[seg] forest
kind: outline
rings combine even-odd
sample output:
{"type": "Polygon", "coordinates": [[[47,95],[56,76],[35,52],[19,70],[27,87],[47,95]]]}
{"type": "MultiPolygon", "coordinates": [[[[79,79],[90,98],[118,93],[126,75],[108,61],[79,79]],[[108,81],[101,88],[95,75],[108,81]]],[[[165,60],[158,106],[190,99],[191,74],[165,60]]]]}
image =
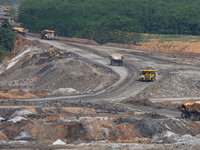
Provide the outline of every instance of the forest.
{"type": "Polygon", "coordinates": [[[21,2],[19,9],[19,20],[23,25],[26,28],[31,32],[39,33],[39,31],[46,29],[54,30],[58,36],[75,37],[91,39],[103,44],[109,42],[136,44],[140,33],[161,34],[171,34],[194,35],[200,35],[200,0],[94,0],[27,0],[21,2]]]}

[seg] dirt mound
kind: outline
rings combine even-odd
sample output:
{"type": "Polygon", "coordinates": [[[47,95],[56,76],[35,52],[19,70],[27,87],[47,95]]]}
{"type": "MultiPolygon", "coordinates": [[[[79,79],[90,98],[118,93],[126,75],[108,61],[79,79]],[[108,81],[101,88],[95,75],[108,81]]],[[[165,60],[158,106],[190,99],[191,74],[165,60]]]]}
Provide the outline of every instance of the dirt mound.
{"type": "MultiPolygon", "coordinates": [[[[199,127],[195,123],[173,118],[159,118],[161,119],[149,117],[147,113],[145,118],[133,113],[128,115],[123,113],[119,114],[108,114],[96,112],[98,111],[93,108],[63,107],[31,107],[25,106],[13,107],[9,107],[0,108],[0,115],[3,122],[0,125],[2,133],[1,140],[5,139],[16,140],[26,139],[45,140],[52,140],[63,139],[68,142],[81,141],[92,141],[105,140],[121,142],[142,142],[137,139],[142,138],[147,138],[142,140],[145,143],[153,142],[152,138],[157,134],[160,134],[166,131],[170,131],[174,133],[182,135],[189,133],[195,135],[200,133],[199,127]]],[[[154,116],[157,114],[153,114],[154,116]]]]}
{"type": "MultiPolygon", "coordinates": [[[[78,94],[95,93],[109,86],[118,80],[118,75],[112,71],[112,70],[100,65],[91,63],[89,60],[86,60],[75,54],[71,52],[66,52],[59,55],[59,57],[54,57],[50,58],[49,51],[49,44],[44,44],[37,40],[31,41],[23,38],[22,43],[17,47],[15,51],[17,55],[11,60],[1,64],[0,69],[0,82],[1,98],[22,98],[26,98],[38,96],[38,94],[32,94],[40,91],[46,93],[47,96],[56,96],[78,94]],[[15,90],[23,92],[7,92],[15,90]],[[27,94],[20,94],[25,92],[27,94]]],[[[57,53],[61,53],[59,49],[55,49],[57,53]]],[[[44,94],[39,94],[40,97],[44,96],[44,94]]]]}
{"type": "Polygon", "coordinates": [[[161,80],[156,83],[151,84],[150,86],[145,89],[145,92],[143,92],[139,93],[145,97],[152,98],[152,97],[157,98],[162,98],[169,97],[167,98],[185,97],[190,97],[191,95],[194,97],[199,97],[200,95],[200,89],[199,85],[200,81],[199,78],[195,78],[196,74],[193,75],[192,72],[187,72],[187,73],[183,71],[182,74],[171,75],[161,80]],[[194,75],[194,79],[193,77],[194,75]]]}
{"type": "Polygon", "coordinates": [[[162,103],[162,102],[151,103],[153,102],[149,101],[149,99],[143,97],[143,95],[138,95],[135,97],[131,97],[121,102],[122,103],[130,104],[136,106],[144,106],[156,109],[165,109],[177,111],[180,111],[181,104],[163,103],[165,102],[162,103]]]}

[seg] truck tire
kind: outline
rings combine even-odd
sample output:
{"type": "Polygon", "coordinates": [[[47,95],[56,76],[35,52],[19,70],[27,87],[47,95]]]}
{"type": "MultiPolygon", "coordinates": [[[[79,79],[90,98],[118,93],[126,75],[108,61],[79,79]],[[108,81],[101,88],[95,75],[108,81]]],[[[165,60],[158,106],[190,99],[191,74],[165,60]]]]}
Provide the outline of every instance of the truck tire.
{"type": "Polygon", "coordinates": [[[151,82],[154,82],[154,78],[155,77],[151,78],[151,82]]]}
{"type": "Polygon", "coordinates": [[[190,115],[190,119],[193,121],[196,121],[197,119],[197,115],[195,113],[191,113],[190,115]]]}
{"type": "Polygon", "coordinates": [[[185,111],[182,111],[181,116],[182,119],[187,118],[189,118],[189,113],[185,111]]]}
{"type": "Polygon", "coordinates": [[[120,63],[120,66],[123,66],[123,61],[121,59],[120,63]]]}
{"type": "Polygon", "coordinates": [[[113,60],[110,61],[111,67],[113,64],[113,60]]]}
{"type": "Polygon", "coordinates": [[[51,40],[51,35],[48,35],[48,40],[51,40]]]}

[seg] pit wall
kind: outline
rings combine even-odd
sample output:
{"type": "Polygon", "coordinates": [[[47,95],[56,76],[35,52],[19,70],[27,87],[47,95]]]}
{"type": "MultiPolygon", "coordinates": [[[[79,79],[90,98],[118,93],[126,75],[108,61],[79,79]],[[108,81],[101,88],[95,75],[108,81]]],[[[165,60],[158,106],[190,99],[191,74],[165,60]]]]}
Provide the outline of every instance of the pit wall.
{"type": "Polygon", "coordinates": [[[195,135],[200,133],[199,127],[194,122],[186,120],[180,119],[171,118],[167,118],[154,114],[134,114],[137,112],[130,114],[126,114],[125,112],[120,114],[116,113],[117,114],[106,113],[101,110],[104,113],[99,113],[98,109],[89,108],[71,107],[48,107],[12,106],[1,106],[0,109],[1,122],[0,127],[0,140],[20,140],[25,139],[40,140],[52,140],[63,139],[68,142],[81,141],[91,141],[106,140],[116,142],[127,142],[146,143],[153,142],[153,137],[158,134],[168,131],[175,133],[180,135],[189,134],[195,135]]]}

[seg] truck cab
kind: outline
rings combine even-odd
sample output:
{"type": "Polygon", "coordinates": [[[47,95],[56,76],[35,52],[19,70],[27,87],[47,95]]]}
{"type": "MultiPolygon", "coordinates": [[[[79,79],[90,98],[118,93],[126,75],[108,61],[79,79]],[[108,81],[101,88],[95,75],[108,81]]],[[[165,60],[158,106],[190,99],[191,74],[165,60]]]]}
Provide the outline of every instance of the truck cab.
{"type": "Polygon", "coordinates": [[[152,82],[156,80],[156,74],[157,70],[153,69],[145,69],[141,70],[141,81],[144,81],[142,82],[147,81],[152,81],[152,82]]]}

